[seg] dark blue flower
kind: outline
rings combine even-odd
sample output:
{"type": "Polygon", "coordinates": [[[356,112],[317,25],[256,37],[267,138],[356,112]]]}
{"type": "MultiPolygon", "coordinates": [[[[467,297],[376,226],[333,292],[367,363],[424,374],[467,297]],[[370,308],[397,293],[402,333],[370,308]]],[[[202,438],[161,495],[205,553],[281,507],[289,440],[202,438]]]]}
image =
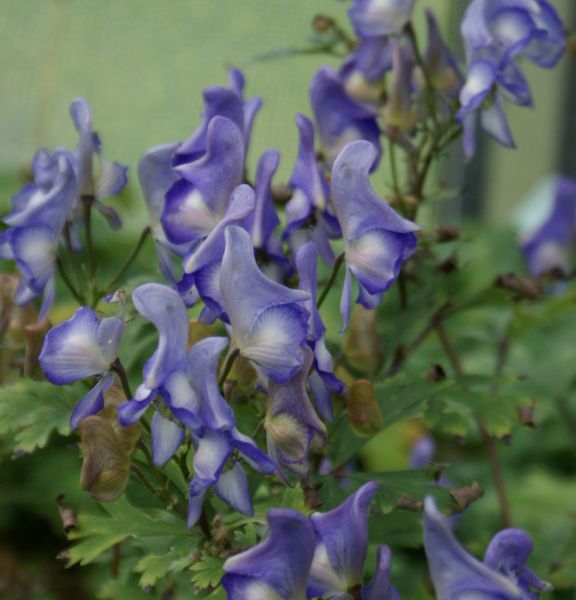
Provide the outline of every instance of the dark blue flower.
{"type": "Polygon", "coordinates": [[[346,274],[341,303],[341,312],[345,329],[349,321],[351,286],[351,273],[357,279],[360,289],[357,301],[369,309],[379,305],[382,293],[390,287],[398,276],[403,262],[409,258],[415,250],[417,241],[415,233],[420,229],[416,224],[402,217],[376,196],[370,185],[368,175],[376,153],[375,148],[367,141],[357,141],[346,145],[337,157],[332,170],[332,190],[335,212],[341,226],[345,244],[346,274]]]}
{"type": "Polygon", "coordinates": [[[104,404],[103,393],[113,385],[115,376],[111,368],[117,357],[118,348],[124,325],[121,319],[113,317],[99,319],[91,308],[83,307],[76,311],[72,318],[55,326],[47,333],[39,359],[40,364],[46,378],[51,382],[58,385],[66,384],[93,376],[100,376],[99,380],[75,407],[70,420],[71,427],[76,428],[83,419],[101,410],[104,404]]]}
{"type": "Polygon", "coordinates": [[[315,536],[310,520],[296,511],[285,509],[272,509],[267,512],[269,531],[267,539],[251,549],[229,558],[224,564],[223,568],[226,574],[221,581],[227,592],[229,600],[304,600],[306,584],[314,552],[315,536]]]}
{"type": "Polygon", "coordinates": [[[437,595],[438,600],[455,600],[461,598],[495,599],[502,600],[536,600],[539,596],[539,591],[550,590],[550,585],[540,580],[525,564],[532,549],[532,544],[528,535],[520,529],[506,529],[497,534],[489,544],[483,563],[473,557],[461,546],[452,533],[450,520],[439,512],[432,497],[426,497],[424,507],[424,544],[431,575],[437,595]]]}

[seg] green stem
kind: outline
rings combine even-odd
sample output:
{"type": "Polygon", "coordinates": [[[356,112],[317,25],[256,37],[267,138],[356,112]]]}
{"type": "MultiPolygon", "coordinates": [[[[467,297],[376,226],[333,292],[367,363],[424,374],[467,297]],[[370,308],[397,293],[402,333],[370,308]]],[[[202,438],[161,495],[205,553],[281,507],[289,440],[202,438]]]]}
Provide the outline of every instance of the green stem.
{"type": "Polygon", "coordinates": [[[81,199],[83,207],[84,220],[85,228],[86,248],[88,263],[88,271],[92,286],[97,267],[96,258],[94,251],[92,235],[92,221],[91,217],[92,209],[92,205],[94,201],[94,196],[90,194],[82,195],[81,199]]]}
{"type": "Polygon", "coordinates": [[[135,247],[130,255],[117,273],[108,283],[105,288],[107,292],[112,292],[121,279],[137,257],[151,231],[150,227],[146,227],[142,231],[135,247]]]}
{"type": "Polygon", "coordinates": [[[222,369],[222,373],[221,373],[218,384],[220,389],[222,389],[237,357],[238,357],[240,352],[238,348],[235,348],[228,356],[226,360],[222,369]]]}
{"type": "Polygon", "coordinates": [[[330,276],[317,302],[317,308],[319,309],[322,305],[334,283],[336,279],[341,266],[345,260],[345,253],[341,253],[335,260],[330,276]]]}
{"type": "MultiPolygon", "coordinates": [[[[489,432],[482,418],[479,414],[475,414],[475,419],[481,434],[485,449],[490,465],[498,499],[502,521],[505,528],[511,527],[511,517],[510,508],[506,492],[505,483],[495,440],[489,432]]],[[[461,362],[456,352],[441,321],[438,321],[435,328],[444,351],[455,373],[458,377],[462,377],[464,373],[461,362]]]]}
{"type": "Polygon", "coordinates": [[[75,298],[81,305],[85,305],[85,300],[83,296],[78,292],[73,284],[69,278],[63,266],[61,258],[57,256],[56,263],[59,274],[62,280],[66,286],[75,298]]]}
{"type": "Polygon", "coordinates": [[[399,182],[395,150],[396,146],[395,139],[394,141],[393,136],[388,136],[389,159],[391,171],[393,189],[396,195],[399,195],[400,191],[399,186],[399,182]]]}

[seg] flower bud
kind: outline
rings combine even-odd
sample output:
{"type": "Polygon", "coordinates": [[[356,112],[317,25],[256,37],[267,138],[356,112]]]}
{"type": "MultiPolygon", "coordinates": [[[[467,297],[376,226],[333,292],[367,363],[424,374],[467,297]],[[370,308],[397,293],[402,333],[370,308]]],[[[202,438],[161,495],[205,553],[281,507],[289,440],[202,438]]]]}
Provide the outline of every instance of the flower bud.
{"type": "Polygon", "coordinates": [[[372,436],[383,428],[383,419],[381,411],[377,401],[374,386],[370,380],[362,379],[354,382],[350,388],[348,394],[348,412],[350,424],[354,432],[360,436],[372,436]]]}
{"type": "Polygon", "coordinates": [[[349,364],[356,369],[363,372],[372,372],[377,366],[381,358],[380,341],[376,331],[376,311],[364,308],[362,305],[356,305],[352,311],[350,325],[344,343],[343,348],[346,359],[349,364]]]}

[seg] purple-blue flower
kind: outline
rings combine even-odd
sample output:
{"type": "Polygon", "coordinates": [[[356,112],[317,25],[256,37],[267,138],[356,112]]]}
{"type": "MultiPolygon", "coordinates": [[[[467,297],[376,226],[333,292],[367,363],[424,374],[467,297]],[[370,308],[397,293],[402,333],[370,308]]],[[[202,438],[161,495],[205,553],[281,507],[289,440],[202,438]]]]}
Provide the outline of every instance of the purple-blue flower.
{"type": "Polygon", "coordinates": [[[364,139],[372,142],[378,150],[374,157],[372,168],[376,167],[380,154],[380,132],[376,118],[376,111],[372,108],[357,102],[346,93],[342,79],[336,71],[329,67],[322,67],[315,74],[310,85],[310,99],[318,134],[325,159],[329,165],[345,145],[354,140],[364,139]]]}
{"type": "Polygon", "coordinates": [[[175,165],[192,162],[202,157],[207,151],[210,144],[208,131],[211,120],[217,116],[224,117],[232,121],[240,130],[243,140],[243,147],[246,154],[249,145],[254,119],[263,102],[257,96],[245,101],[243,94],[245,85],[244,76],[240,70],[232,69],[229,74],[230,88],[219,86],[206,87],[203,92],[204,104],[203,121],[194,134],[180,145],[173,159],[175,165]]]}
{"type": "Polygon", "coordinates": [[[309,299],[309,294],[300,290],[292,290],[268,278],[261,272],[256,263],[250,234],[239,226],[230,225],[225,230],[226,246],[220,269],[219,288],[223,308],[229,320],[233,343],[242,356],[252,361],[266,376],[279,384],[288,381],[302,365],[304,360],[303,347],[306,341],[309,314],[301,304],[309,299]]]}
{"type": "Polygon", "coordinates": [[[361,590],[363,600],[397,600],[398,596],[389,579],[390,555],[387,546],[381,546],[377,568],[372,583],[362,589],[364,565],[368,547],[368,510],[372,499],[378,488],[377,482],[367,482],[337,508],[325,513],[315,513],[310,517],[316,534],[316,547],[308,581],[307,597],[338,597],[347,598],[346,594],[354,591],[361,590]]]}
{"type": "Polygon", "coordinates": [[[403,27],[410,19],[414,3],[414,0],[355,0],[352,6],[349,10],[349,16],[356,33],[360,38],[383,36],[400,32],[403,27]]]}
{"type": "Polygon", "coordinates": [[[112,386],[115,376],[111,369],[117,357],[118,348],[124,325],[122,320],[116,317],[99,318],[93,310],[85,306],[76,311],[72,318],[55,326],[47,333],[39,359],[40,365],[47,379],[54,384],[62,385],[93,376],[100,376],[99,381],[80,401],[75,407],[70,420],[71,427],[76,428],[83,419],[101,410],[104,403],[103,394],[112,386]]]}
{"type": "Polygon", "coordinates": [[[464,16],[461,27],[468,59],[481,47],[494,47],[505,63],[520,55],[530,60],[540,67],[550,68],[554,66],[563,54],[565,47],[565,38],[563,25],[553,5],[546,0],[473,0],[469,5],[464,16]]]}
{"type": "Polygon", "coordinates": [[[309,469],[308,458],[309,449],[315,441],[323,442],[326,435],[326,428],[316,413],[308,396],[306,386],[308,375],[313,363],[313,352],[306,347],[304,363],[301,368],[288,382],[280,384],[271,381],[268,385],[266,416],[264,424],[267,433],[268,451],[271,457],[293,474],[299,477],[307,475],[309,469]]]}
{"type": "Polygon", "coordinates": [[[173,184],[167,193],[161,221],[168,240],[175,244],[192,244],[206,237],[222,219],[227,209],[232,192],[242,181],[244,165],[244,144],[242,133],[236,124],[226,117],[216,116],[210,122],[207,132],[207,148],[202,157],[193,162],[181,164],[174,168],[182,178],[173,184]]]}
{"type": "Polygon", "coordinates": [[[312,122],[305,115],[297,114],[296,121],[299,131],[299,148],[296,163],[289,184],[293,191],[292,197],[285,207],[286,225],[282,238],[290,240],[292,251],[294,255],[302,244],[312,241],[316,244],[323,260],[328,264],[332,264],[334,255],[329,242],[330,238],[340,237],[341,233],[330,203],[330,189],[325,176],[318,165],[314,149],[314,130],[312,122]]]}
{"type": "Polygon", "coordinates": [[[256,546],[246,551],[231,557],[225,562],[223,568],[226,573],[222,580],[222,585],[226,589],[229,600],[303,600],[305,596],[306,584],[311,563],[314,554],[315,534],[309,519],[295,511],[286,509],[272,509],[267,512],[269,531],[268,537],[256,546]]]}
{"type": "Polygon", "coordinates": [[[532,549],[532,543],[529,537],[524,531],[517,529],[507,529],[500,532],[492,539],[482,562],[470,555],[459,543],[452,533],[450,520],[439,512],[432,497],[426,497],[424,505],[424,544],[430,571],[438,600],[455,600],[461,598],[468,598],[508,600],[536,600],[539,596],[539,592],[552,589],[549,584],[540,580],[526,565],[527,560],[532,549]]]}
{"type": "Polygon", "coordinates": [[[331,419],[333,415],[332,395],[343,393],[344,388],[343,384],[333,373],[333,360],[326,346],[324,338],[326,329],[316,306],[317,286],[317,249],[313,243],[307,243],[298,250],[296,257],[296,265],[299,277],[299,287],[310,294],[310,298],[305,304],[305,308],[309,311],[310,315],[308,326],[308,342],[313,350],[314,358],[314,368],[309,375],[309,383],[317,408],[324,419],[331,419]]]}
{"type": "Polygon", "coordinates": [[[190,497],[187,520],[189,528],[199,519],[207,490],[213,488],[218,496],[235,510],[248,515],[254,514],[246,474],[238,459],[241,456],[253,469],[261,473],[270,474],[276,470],[276,464],[263,452],[258,448],[252,439],[238,431],[232,409],[222,396],[218,387],[217,376],[218,361],[222,352],[229,342],[227,338],[210,337],[197,342],[188,353],[186,361],[186,376],[193,396],[198,407],[197,414],[204,427],[201,432],[190,432],[196,450],[193,463],[194,475],[189,488],[190,497]]]}
{"type": "Polygon", "coordinates": [[[553,269],[558,269],[567,274],[570,268],[572,251],[576,240],[576,180],[566,177],[557,177],[554,183],[553,202],[548,214],[545,219],[537,228],[525,235],[522,241],[521,248],[527,262],[530,273],[534,276],[539,276],[553,269]]]}
{"type": "Polygon", "coordinates": [[[334,208],[342,229],[345,245],[346,274],[341,303],[341,311],[345,330],[349,320],[352,273],[359,284],[358,302],[368,308],[373,308],[379,304],[382,293],[391,286],[399,274],[403,262],[409,258],[415,250],[417,241],[415,233],[420,229],[416,224],[400,216],[374,193],[370,185],[368,175],[376,153],[375,148],[367,141],[357,141],[346,145],[337,157],[332,170],[332,189],[334,208]]]}

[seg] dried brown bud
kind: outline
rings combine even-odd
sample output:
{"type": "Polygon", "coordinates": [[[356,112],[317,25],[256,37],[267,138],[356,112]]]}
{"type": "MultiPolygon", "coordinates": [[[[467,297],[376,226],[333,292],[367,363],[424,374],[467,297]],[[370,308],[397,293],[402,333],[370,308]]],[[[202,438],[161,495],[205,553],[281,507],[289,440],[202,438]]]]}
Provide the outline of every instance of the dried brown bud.
{"type": "Polygon", "coordinates": [[[448,274],[458,269],[459,265],[459,261],[457,253],[452,253],[450,256],[437,265],[437,270],[443,273],[448,274]]]}
{"type": "Polygon", "coordinates": [[[545,295],[541,287],[534,279],[513,273],[507,273],[501,275],[496,278],[495,283],[496,286],[514,292],[514,299],[517,300],[525,299],[532,300],[536,300],[540,299],[545,295]]]}
{"type": "Polygon", "coordinates": [[[132,443],[133,436],[129,431],[122,440],[108,420],[101,416],[94,415],[83,420],[79,426],[84,457],[81,472],[81,487],[90,493],[93,498],[101,502],[112,502],[122,495],[126,487],[130,472],[130,456],[125,446],[132,443]]]}
{"type": "Polygon", "coordinates": [[[414,500],[406,496],[402,495],[397,499],[395,506],[400,509],[407,510],[415,512],[420,512],[423,506],[422,501],[414,500]]]}
{"type": "Polygon", "coordinates": [[[444,243],[456,240],[460,237],[460,232],[458,228],[454,226],[439,226],[436,228],[437,238],[437,242],[444,243]]]}
{"type": "Polygon", "coordinates": [[[383,428],[383,419],[381,411],[377,401],[374,386],[370,380],[362,379],[354,382],[348,391],[348,413],[350,424],[354,432],[360,436],[372,436],[383,428]]]}
{"type": "Polygon", "coordinates": [[[445,380],[447,376],[445,371],[441,364],[433,364],[428,371],[426,375],[426,380],[433,382],[440,382],[445,380]]]}
{"type": "Polygon", "coordinates": [[[518,417],[521,424],[528,427],[536,428],[537,426],[534,420],[534,404],[529,404],[527,405],[520,406],[517,410],[518,417]]]}
{"type": "Polygon", "coordinates": [[[314,30],[318,33],[324,33],[329,30],[334,26],[334,20],[330,16],[319,14],[314,17],[312,25],[314,30]]]}
{"type": "Polygon", "coordinates": [[[72,508],[68,507],[64,504],[64,494],[59,494],[55,499],[58,508],[59,514],[63,527],[65,533],[68,534],[72,530],[77,528],[77,517],[76,513],[72,508]]]}

